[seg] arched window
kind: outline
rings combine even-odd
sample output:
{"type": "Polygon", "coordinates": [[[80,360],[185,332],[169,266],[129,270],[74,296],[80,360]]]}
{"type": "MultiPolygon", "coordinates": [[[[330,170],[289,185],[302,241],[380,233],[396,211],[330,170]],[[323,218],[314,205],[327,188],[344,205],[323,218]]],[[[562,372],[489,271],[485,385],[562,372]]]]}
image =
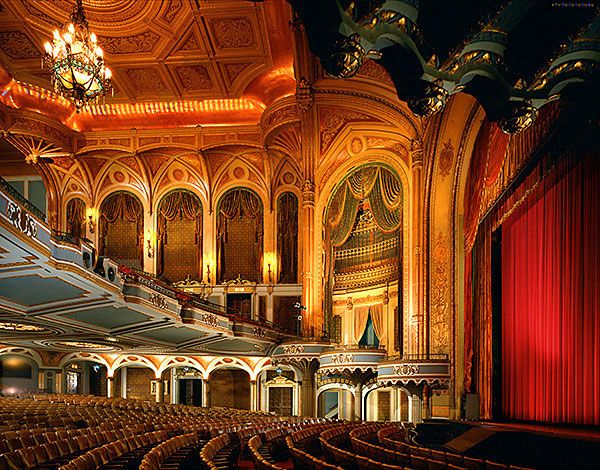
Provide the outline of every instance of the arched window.
{"type": "Polygon", "coordinates": [[[219,282],[240,278],[256,282],[261,282],[261,272],[263,248],[263,207],[260,198],[253,192],[244,188],[236,188],[227,192],[221,199],[218,206],[217,233],[217,266],[219,282]]]}
{"type": "Polygon", "coordinates": [[[66,212],[66,232],[76,238],[85,238],[86,233],[85,218],[85,204],[83,200],[79,198],[73,198],[67,203],[66,212]]]}
{"type": "Polygon", "coordinates": [[[100,209],[100,215],[99,250],[100,256],[106,256],[117,262],[142,270],[143,262],[143,211],[141,202],[133,194],[126,192],[117,192],[108,196],[102,203],[100,209]]]}
{"type": "Polygon", "coordinates": [[[181,281],[189,277],[195,280],[202,279],[202,205],[200,199],[190,191],[184,190],[175,190],[166,195],[160,202],[158,212],[158,275],[171,282],[181,281]]]}
{"type": "Polygon", "coordinates": [[[279,283],[297,283],[298,261],[298,199],[296,195],[290,192],[285,192],[278,198],[277,207],[278,230],[277,233],[277,243],[279,274],[279,283]]]}

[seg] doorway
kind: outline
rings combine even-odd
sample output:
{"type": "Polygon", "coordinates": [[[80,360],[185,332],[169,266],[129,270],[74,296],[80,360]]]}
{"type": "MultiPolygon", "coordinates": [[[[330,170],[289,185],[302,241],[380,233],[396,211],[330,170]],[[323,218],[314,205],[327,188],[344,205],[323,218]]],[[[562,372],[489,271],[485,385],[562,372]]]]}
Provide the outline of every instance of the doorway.
{"type": "Polygon", "coordinates": [[[198,379],[178,379],[179,390],[178,403],[187,405],[198,406],[202,406],[202,380],[198,379]]]}

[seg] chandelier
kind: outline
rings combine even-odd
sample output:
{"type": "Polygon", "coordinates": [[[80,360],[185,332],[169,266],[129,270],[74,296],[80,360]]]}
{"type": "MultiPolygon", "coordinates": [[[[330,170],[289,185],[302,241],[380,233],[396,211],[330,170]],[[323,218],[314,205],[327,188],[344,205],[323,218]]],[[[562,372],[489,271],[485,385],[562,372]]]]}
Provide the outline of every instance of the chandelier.
{"type": "Polygon", "coordinates": [[[52,43],[46,42],[44,46],[46,52],[45,61],[51,72],[51,79],[56,92],[73,102],[78,112],[88,104],[96,102],[100,96],[104,96],[111,87],[110,79],[112,75],[110,69],[104,66],[103,52],[97,43],[97,38],[95,34],[89,31],[89,27],[83,8],[82,0],[76,0],[76,4],[70,16],[70,22],[62,27],[62,31],[55,30],[52,43]]]}

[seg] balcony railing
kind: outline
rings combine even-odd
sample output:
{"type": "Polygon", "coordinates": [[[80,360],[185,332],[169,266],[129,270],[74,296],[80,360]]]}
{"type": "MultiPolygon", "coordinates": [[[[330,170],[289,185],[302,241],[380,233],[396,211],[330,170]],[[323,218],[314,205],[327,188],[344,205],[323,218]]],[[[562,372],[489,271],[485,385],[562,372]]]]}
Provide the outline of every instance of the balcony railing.
{"type": "Polygon", "coordinates": [[[364,345],[357,344],[355,345],[340,345],[330,346],[323,348],[323,353],[343,351],[363,351],[361,350],[369,351],[367,350],[374,351],[385,351],[386,348],[382,346],[364,345]]]}
{"type": "Polygon", "coordinates": [[[0,177],[0,189],[6,191],[11,198],[38,219],[43,222],[45,222],[46,218],[45,214],[17,191],[9,182],[4,179],[5,178],[0,177]]]}
{"type": "Polygon", "coordinates": [[[448,354],[406,354],[402,355],[388,356],[382,359],[382,362],[433,362],[448,361],[449,358],[448,354]]]}
{"type": "Polygon", "coordinates": [[[119,272],[135,281],[152,289],[170,298],[178,300],[181,304],[187,304],[205,311],[227,317],[233,321],[241,322],[262,327],[266,327],[283,333],[294,334],[290,331],[270,321],[253,319],[248,314],[244,314],[237,310],[218,304],[209,301],[197,294],[186,292],[169,284],[157,277],[149,273],[124,265],[119,265],[119,272]]]}

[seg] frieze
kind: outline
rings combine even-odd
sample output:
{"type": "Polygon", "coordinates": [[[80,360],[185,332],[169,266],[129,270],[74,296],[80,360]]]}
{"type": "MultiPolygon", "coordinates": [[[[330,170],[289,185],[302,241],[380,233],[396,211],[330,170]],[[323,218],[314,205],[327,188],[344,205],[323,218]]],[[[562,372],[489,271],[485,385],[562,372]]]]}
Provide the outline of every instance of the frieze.
{"type": "Polygon", "coordinates": [[[199,321],[213,327],[219,327],[220,325],[219,317],[216,315],[209,313],[203,313],[198,316],[199,321]]]}
{"type": "Polygon", "coordinates": [[[258,337],[263,338],[267,336],[266,331],[262,328],[258,327],[254,327],[252,331],[252,333],[253,335],[258,337]]]}
{"type": "Polygon", "coordinates": [[[306,351],[304,345],[300,344],[291,344],[289,345],[284,345],[282,346],[283,352],[283,354],[288,355],[293,355],[302,354],[306,351]]]}
{"type": "Polygon", "coordinates": [[[331,358],[331,363],[334,364],[344,364],[353,362],[354,358],[353,354],[345,353],[342,353],[338,354],[334,354],[331,358]]]}
{"type": "Polygon", "coordinates": [[[155,306],[159,308],[166,309],[168,309],[168,304],[165,298],[159,294],[157,293],[152,293],[150,296],[150,302],[155,306]]]}
{"type": "Polygon", "coordinates": [[[16,204],[11,201],[8,201],[7,206],[7,215],[11,223],[22,232],[26,235],[33,238],[37,237],[37,222],[28,213],[24,211],[16,204]]]}
{"type": "Polygon", "coordinates": [[[402,375],[409,376],[418,374],[420,369],[418,365],[416,364],[401,364],[393,367],[393,373],[397,375],[402,375]]]}

